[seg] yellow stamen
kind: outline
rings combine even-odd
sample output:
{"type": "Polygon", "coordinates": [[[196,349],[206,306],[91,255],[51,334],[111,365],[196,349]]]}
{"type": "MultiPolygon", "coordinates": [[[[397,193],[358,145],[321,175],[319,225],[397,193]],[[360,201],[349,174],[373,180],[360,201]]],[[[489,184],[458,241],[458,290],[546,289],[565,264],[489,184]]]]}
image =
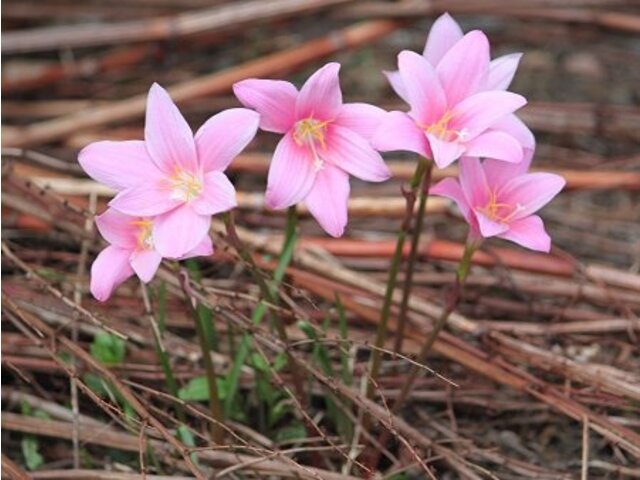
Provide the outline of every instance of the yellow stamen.
{"type": "Polygon", "coordinates": [[[138,247],[141,249],[148,249],[153,248],[152,230],[153,222],[148,219],[132,220],[130,224],[138,227],[137,239],[138,247]]]}
{"type": "Polygon", "coordinates": [[[489,199],[486,205],[482,207],[478,207],[477,210],[482,213],[490,219],[496,222],[505,224],[512,220],[514,216],[520,212],[524,207],[519,204],[513,205],[505,203],[499,203],[496,192],[490,190],[489,195],[489,199]]]}
{"type": "Polygon", "coordinates": [[[173,176],[169,178],[167,187],[171,190],[171,198],[183,201],[188,202],[198,197],[201,193],[203,189],[203,180],[198,176],[185,170],[177,169],[173,176]]]}
{"type": "Polygon", "coordinates": [[[450,128],[449,124],[453,117],[453,113],[451,111],[447,111],[437,122],[427,126],[421,125],[421,128],[427,133],[431,134],[444,141],[457,141],[464,140],[467,135],[466,129],[456,130],[450,128]]]}
{"type": "Polygon", "coordinates": [[[326,150],[326,146],[325,135],[327,126],[331,123],[331,120],[321,121],[309,117],[296,123],[293,136],[295,141],[298,146],[308,145],[312,152],[314,159],[314,166],[316,170],[321,170],[324,166],[324,161],[318,153],[316,142],[320,145],[320,150],[326,150]]]}

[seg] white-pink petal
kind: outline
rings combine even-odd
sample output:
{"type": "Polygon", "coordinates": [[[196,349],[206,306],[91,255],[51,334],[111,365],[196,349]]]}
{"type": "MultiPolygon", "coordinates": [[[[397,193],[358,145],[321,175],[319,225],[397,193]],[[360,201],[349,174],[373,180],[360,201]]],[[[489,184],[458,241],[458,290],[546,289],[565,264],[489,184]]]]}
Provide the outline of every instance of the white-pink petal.
{"type": "Polygon", "coordinates": [[[504,203],[518,206],[519,212],[512,218],[517,219],[526,217],[537,211],[545,205],[562,190],[566,183],[563,177],[555,174],[539,172],[537,173],[531,173],[519,176],[513,179],[505,185],[499,196],[499,200],[504,203]]]}
{"type": "Polygon", "coordinates": [[[481,87],[485,85],[487,80],[490,59],[489,42],[485,34],[477,29],[468,33],[452,47],[446,53],[439,62],[436,68],[437,74],[445,93],[449,107],[451,107],[479,91],[481,87]]]}
{"type": "Polygon", "coordinates": [[[212,171],[224,171],[235,157],[254,139],[261,116],[257,112],[244,108],[231,108],[223,111],[215,115],[205,122],[196,134],[195,139],[200,169],[205,172],[212,171]]]}
{"type": "Polygon", "coordinates": [[[383,73],[386,77],[390,85],[396,94],[404,101],[409,105],[409,98],[401,76],[399,71],[383,71],[383,73]]]}
{"type": "Polygon", "coordinates": [[[133,252],[130,257],[130,265],[138,277],[145,283],[150,282],[154,276],[162,260],[162,256],[154,249],[138,249],[133,252]]]}
{"type": "Polygon", "coordinates": [[[190,258],[200,256],[208,256],[213,254],[214,250],[211,238],[209,235],[205,235],[205,236],[198,245],[184,255],[181,259],[190,258]]]}
{"type": "Polygon", "coordinates": [[[497,58],[491,61],[489,67],[489,72],[487,82],[485,86],[485,90],[506,90],[510,85],[515,75],[520,61],[522,57],[522,53],[512,53],[497,58]]]}
{"type": "Polygon", "coordinates": [[[348,129],[358,134],[369,142],[377,130],[382,121],[387,115],[386,111],[374,105],[363,103],[347,103],[342,105],[339,113],[334,122],[334,124],[348,129]]]}
{"type": "Polygon", "coordinates": [[[109,202],[109,206],[128,215],[148,217],[159,215],[170,211],[183,203],[182,200],[171,197],[171,188],[167,179],[157,178],[153,178],[145,182],[124,190],[120,192],[109,202]]]}
{"type": "Polygon", "coordinates": [[[498,235],[501,238],[512,241],[524,247],[537,251],[548,253],[551,248],[551,239],[544,227],[542,219],[539,216],[533,215],[521,219],[511,223],[508,231],[498,235]]]}
{"type": "Polygon", "coordinates": [[[211,216],[198,214],[189,204],[185,204],[170,212],[159,216],[154,220],[153,235],[153,240],[156,250],[164,257],[177,259],[182,257],[188,252],[194,249],[208,233],[209,227],[211,223],[211,216]]]}
{"type": "Polygon", "coordinates": [[[435,21],[430,30],[428,35],[423,54],[428,61],[435,67],[444,56],[459,40],[463,38],[463,33],[459,25],[448,13],[444,13],[435,21]]]}
{"type": "Polygon", "coordinates": [[[509,226],[505,223],[500,223],[493,220],[489,218],[483,213],[476,210],[474,213],[478,223],[480,233],[483,237],[487,238],[501,234],[509,230],[509,226]]]}
{"type": "Polygon", "coordinates": [[[491,158],[511,163],[518,163],[522,161],[523,157],[523,149],[519,142],[511,136],[501,131],[492,130],[484,133],[476,137],[466,144],[466,148],[465,155],[476,157],[491,158]]]}
{"type": "Polygon", "coordinates": [[[396,111],[387,113],[371,140],[372,145],[376,150],[385,152],[402,150],[416,153],[426,158],[431,158],[432,154],[428,144],[427,139],[423,130],[417,126],[415,121],[405,113],[396,111]]]}
{"type": "Polygon", "coordinates": [[[174,174],[177,169],[186,169],[193,172],[198,168],[196,149],[192,131],[184,118],[166,91],[155,82],[149,92],[147,102],[145,126],[145,141],[148,152],[158,168],[168,175],[174,174]]]}
{"type": "Polygon", "coordinates": [[[485,207],[489,199],[490,185],[487,178],[482,164],[480,160],[474,157],[462,157],[459,163],[459,179],[460,185],[470,206],[474,210],[485,207]]]}
{"type": "Polygon", "coordinates": [[[314,73],[305,83],[302,87],[296,101],[295,115],[297,120],[312,118],[319,120],[332,120],[338,115],[342,102],[342,94],[339,82],[339,76],[340,64],[333,62],[324,66],[314,73]]]}
{"type": "Polygon", "coordinates": [[[452,113],[453,117],[451,122],[455,125],[456,130],[465,131],[467,140],[472,139],[494,125],[498,121],[520,108],[526,104],[526,99],[522,96],[511,92],[501,91],[489,91],[478,93],[465,99],[454,108],[452,113]]]}
{"type": "Polygon", "coordinates": [[[497,130],[508,134],[517,140],[523,148],[523,158],[522,162],[524,165],[524,171],[526,171],[530,165],[536,148],[536,141],[534,136],[530,129],[514,114],[509,114],[496,122],[492,125],[491,130],[497,130]]]}
{"type": "Polygon", "coordinates": [[[115,246],[123,248],[134,249],[137,245],[137,236],[139,228],[133,222],[137,220],[137,217],[133,217],[122,213],[110,207],[103,213],[95,218],[96,225],[100,233],[106,241],[115,246]]]}
{"type": "Polygon", "coordinates": [[[283,209],[302,201],[310,191],[316,176],[317,168],[314,164],[316,163],[308,146],[298,145],[293,138],[293,134],[289,132],[281,139],[276,148],[269,169],[267,181],[267,189],[265,197],[266,204],[273,209],[283,209]]]}
{"type": "Polygon", "coordinates": [[[343,235],[348,219],[348,201],[350,190],[349,178],[348,174],[338,168],[331,165],[327,164],[318,173],[312,189],[305,199],[305,203],[312,215],[326,232],[333,237],[339,237],[343,235]]]}
{"type": "Polygon", "coordinates": [[[102,302],[106,301],[111,295],[114,289],[134,274],[129,262],[131,250],[113,246],[109,246],[99,253],[92,265],[91,269],[90,290],[93,296],[98,300],[102,302]]]}
{"type": "Polygon", "coordinates": [[[78,156],[78,161],[85,172],[95,180],[117,190],[121,190],[132,186],[146,179],[149,171],[158,172],[157,168],[151,159],[143,141],[101,141],[92,143],[83,148],[78,156]]]}
{"type": "Polygon", "coordinates": [[[472,226],[476,223],[475,218],[467,199],[460,185],[456,179],[448,177],[450,178],[445,178],[430,188],[429,193],[434,195],[446,197],[455,202],[466,221],[472,226]]]}
{"type": "Polygon", "coordinates": [[[391,177],[391,172],[378,152],[363,138],[349,129],[336,125],[330,125],[327,133],[326,144],[326,149],[318,152],[321,158],[354,176],[360,179],[372,182],[381,182],[391,177]]]}
{"type": "Polygon", "coordinates": [[[227,211],[237,206],[236,193],[235,188],[228,178],[224,173],[216,171],[211,171],[204,175],[204,186],[200,195],[190,203],[196,213],[203,215],[213,215],[227,211]]]}
{"type": "Polygon", "coordinates": [[[426,127],[440,119],[447,109],[446,97],[433,66],[422,56],[410,51],[402,51],[398,57],[399,70],[411,107],[410,116],[426,127]]]}
{"type": "Polygon", "coordinates": [[[445,141],[434,135],[428,133],[426,134],[432,152],[434,161],[439,168],[445,168],[460,158],[463,153],[465,153],[465,146],[457,141],[445,141]]]}
{"type": "Polygon", "coordinates": [[[298,91],[294,85],[289,82],[279,80],[259,79],[247,79],[234,84],[233,89],[235,95],[244,106],[255,109],[260,115],[260,128],[267,131],[278,133],[286,133],[293,125],[295,121],[295,107],[298,91]]]}

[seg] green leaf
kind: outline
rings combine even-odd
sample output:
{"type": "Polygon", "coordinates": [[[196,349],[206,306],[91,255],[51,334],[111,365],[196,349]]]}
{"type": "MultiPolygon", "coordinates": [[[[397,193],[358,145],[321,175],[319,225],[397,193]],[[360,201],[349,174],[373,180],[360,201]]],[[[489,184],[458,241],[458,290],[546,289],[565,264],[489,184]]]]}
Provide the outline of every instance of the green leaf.
{"type": "Polygon", "coordinates": [[[21,447],[25,462],[26,465],[29,470],[35,470],[44,464],[44,460],[42,456],[39,452],[39,446],[37,438],[31,435],[25,435],[21,442],[21,447]]]}
{"type": "MultiPolygon", "coordinates": [[[[185,446],[190,447],[195,447],[196,445],[194,436],[191,430],[184,424],[180,424],[177,430],[177,436],[185,446]]],[[[190,455],[190,456],[195,465],[199,466],[198,458],[195,452],[190,455]]]]}
{"type": "Polygon", "coordinates": [[[269,427],[273,427],[275,425],[291,411],[291,406],[289,402],[285,399],[275,404],[273,408],[269,410],[268,415],[268,423],[269,427]]]}
{"type": "Polygon", "coordinates": [[[157,297],[157,317],[158,329],[161,335],[164,335],[166,328],[166,284],[163,280],[158,287],[157,297]]]}
{"type": "Polygon", "coordinates": [[[105,383],[102,378],[97,375],[93,373],[88,373],[83,376],[84,383],[97,395],[101,398],[104,398],[110,395],[110,393],[105,383]]]}
{"type": "Polygon", "coordinates": [[[106,365],[120,364],[124,361],[126,353],[126,346],[124,340],[114,335],[104,332],[98,332],[95,337],[90,347],[91,355],[100,362],[106,365]]]}
{"type": "MultiPolygon", "coordinates": [[[[178,397],[183,400],[188,401],[205,401],[209,400],[209,384],[206,376],[200,376],[190,379],[186,386],[178,390],[178,397]]],[[[224,379],[218,378],[216,382],[218,389],[218,394],[221,400],[226,398],[227,392],[226,383],[224,379]]]]}
{"type": "Polygon", "coordinates": [[[306,430],[303,424],[299,422],[295,422],[283,428],[278,430],[276,434],[276,442],[280,443],[287,442],[291,442],[297,440],[302,440],[306,438],[306,430]]]}

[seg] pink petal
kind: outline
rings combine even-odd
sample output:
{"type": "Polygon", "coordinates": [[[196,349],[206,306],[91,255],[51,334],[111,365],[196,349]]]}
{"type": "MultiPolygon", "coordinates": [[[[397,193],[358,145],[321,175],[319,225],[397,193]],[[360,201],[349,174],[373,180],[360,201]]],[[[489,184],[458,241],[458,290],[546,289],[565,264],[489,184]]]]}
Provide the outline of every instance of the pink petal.
{"type": "Polygon", "coordinates": [[[428,139],[433,156],[433,160],[439,168],[445,168],[460,158],[460,157],[465,151],[465,147],[461,143],[444,141],[434,135],[427,133],[426,135],[428,139]]]}
{"type": "Polygon", "coordinates": [[[163,257],[172,258],[181,258],[188,252],[194,249],[208,233],[211,220],[210,215],[199,215],[189,204],[185,204],[170,212],[157,217],[154,223],[153,234],[153,239],[155,248],[163,257]]]}
{"type": "Polygon", "coordinates": [[[224,173],[216,171],[212,171],[204,175],[204,187],[200,196],[193,200],[191,204],[194,210],[201,215],[212,215],[227,211],[237,206],[236,193],[235,188],[224,173]]]}
{"type": "Polygon", "coordinates": [[[491,61],[489,67],[488,79],[485,88],[487,90],[506,90],[510,85],[514,77],[523,53],[514,53],[499,57],[491,61]]]}
{"type": "Polygon", "coordinates": [[[327,137],[327,149],[319,154],[323,159],[360,179],[373,182],[379,182],[389,179],[392,174],[379,153],[363,138],[349,129],[336,125],[330,125],[327,137]]]}
{"type": "Polygon", "coordinates": [[[125,189],[145,180],[149,171],[157,172],[157,168],[148,153],[144,141],[102,141],[92,143],[83,148],[79,154],[78,161],[85,172],[95,180],[117,190],[125,189]]]}
{"type": "Polygon", "coordinates": [[[476,211],[475,212],[476,218],[478,222],[480,232],[483,237],[488,238],[494,236],[499,235],[509,230],[509,225],[503,223],[499,223],[494,221],[490,219],[481,212],[476,211]]]}
{"type": "Polygon", "coordinates": [[[158,252],[153,249],[138,249],[132,253],[130,260],[130,264],[136,274],[144,283],[148,283],[154,276],[161,262],[162,257],[158,252]]]}
{"type": "Polygon", "coordinates": [[[408,51],[402,51],[398,57],[399,70],[411,108],[410,116],[419,123],[426,126],[430,125],[440,118],[447,109],[446,97],[433,66],[423,57],[414,52],[408,51]]]}
{"type": "Polygon", "coordinates": [[[452,107],[471,95],[475,94],[482,86],[486,84],[490,59],[488,38],[479,29],[468,33],[452,47],[447,52],[437,65],[436,71],[446,95],[448,105],[452,107]]]}
{"type": "Polygon", "coordinates": [[[380,108],[366,103],[348,103],[343,105],[334,123],[350,130],[356,133],[368,141],[370,141],[382,121],[386,116],[387,112],[380,108]]]}
{"type": "Polygon", "coordinates": [[[534,155],[536,144],[535,137],[529,128],[514,114],[509,114],[492,125],[492,130],[498,130],[508,134],[516,139],[521,145],[523,149],[523,159],[521,163],[525,163],[526,166],[524,170],[525,172],[528,168],[534,155]]]}
{"type": "Polygon", "coordinates": [[[466,144],[466,150],[465,155],[476,157],[491,158],[511,163],[520,163],[523,157],[523,149],[519,142],[511,136],[500,131],[491,130],[484,133],[478,136],[466,144]]]}
{"type": "Polygon", "coordinates": [[[111,295],[114,289],[130,277],[134,273],[129,264],[129,258],[132,250],[109,246],[101,251],[92,265],[91,270],[90,290],[93,296],[98,300],[102,302],[106,301],[111,295]]]}
{"type": "Polygon", "coordinates": [[[492,190],[497,192],[502,191],[506,184],[516,177],[523,175],[527,172],[529,164],[524,160],[518,163],[509,163],[498,160],[486,159],[483,163],[483,167],[484,171],[492,190]]]}
{"type": "Polygon", "coordinates": [[[312,215],[329,235],[336,237],[342,236],[348,220],[348,199],[350,191],[349,178],[348,174],[333,165],[326,164],[318,173],[312,189],[305,199],[305,203],[312,215]]]}
{"type": "Polygon", "coordinates": [[[486,206],[489,199],[490,187],[482,164],[479,159],[472,157],[463,157],[459,163],[459,179],[460,185],[470,206],[474,210],[486,206]]]}
{"type": "Polygon", "coordinates": [[[470,225],[474,225],[476,223],[474,215],[469,205],[466,197],[458,181],[453,178],[445,178],[429,189],[429,194],[431,194],[448,198],[455,202],[464,218],[470,225]]]}
{"type": "Polygon", "coordinates": [[[511,223],[508,231],[499,235],[500,238],[512,241],[526,248],[547,253],[551,250],[551,239],[546,231],[542,220],[539,216],[533,215],[516,221],[511,223]]]}
{"type": "Polygon", "coordinates": [[[156,178],[149,181],[124,190],[117,194],[109,203],[110,206],[128,215],[148,217],[165,213],[182,204],[181,200],[171,198],[171,191],[165,180],[160,178],[156,178]]]}
{"type": "Polygon", "coordinates": [[[466,139],[471,140],[499,121],[527,103],[523,96],[511,92],[499,91],[490,91],[478,93],[465,99],[454,108],[452,121],[456,130],[462,131],[466,130],[466,139]]]}
{"type": "Polygon", "coordinates": [[[388,112],[373,136],[371,142],[373,147],[377,150],[385,152],[399,150],[410,151],[430,159],[432,155],[424,131],[415,124],[417,123],[404,112],[388,112]]]}
{"type": "Polygon", "coordinates": [[[391,87],[398,96],[404,101],[408,104],[409,100],[402,78],[399,71],[383,71],[383,73],[387,78],[391,87]]]}
{"type": "Polygon", "coordinates": [[[566,183],[563,177],[555,174],[539,172],[540,173],[531,173],[519,176],[507,183],[499,194],[500,201],[508,204],[520,206],[520,211],[512,218],[517,219],[526,217],[537,211],[545,205],[562,190],[566,183]]]}
{"type": "Polygon", "coordinates": [[[196,134],[195,139],[198,157],[201,169],[205,172],[214,170],[219,171],[224,171],[235,157],[253,140],[257,131],[260,118],[259,114],[252,110],[241,108],[235,108],[226,110],[215,115],[205,122],[196,134]]]}
{"type": "Polygon", "coordinates": [[[196,149],[192,131],[182,115],[166,91],[155,82],[150,89],[147,101],[145,128],[145,139],[147,148],[151,157],[161,171],[169,175],[175,174],[176,169],[186,169],[193,172],[198,168],[196,149]]]}
{"type": "Polygon", "coordinates": [[[295,107],[298,91],[294,85],[286,81],[258,79],[247,79],[234,84],[233,89],[236,96],[244,106],[255,109],[260,115],[260,128],[267,131],[278,133],[286,133],[293,125],[295,121],[295,107]]]}
{"type": "Polygon", "coordinates": [[[208,256],[213,254],[214,250],[211,238],[209,235],[205,235],[201,242],[193,249],[186,253],[181,259],[191,258],[199,256],[208,256]]]}
{"type": "Polygon", "coordinates": [[[448,13],[444,13],[436,20],[431,28],[426,43],[423,54],[428,61],[435,67],[449,50],[463,37],[463,33],[459,25],[448,13]]]}
{"type": "Polygon", "coordinates": [[[342,104],[342,94],[339,82],[339,76],[340,64],[334,62],[326,65],[314,73],[305,83],[301,89],[296,102],[296,119],[314,118],[320,120],[333,120],[339,113],[340,108],[342,104]]]}
{"type": "Polygon", "coordinates": [[[290,131],[280,141],[277,146],[268,172],[267,187],[265,198],[266,204],[273,209],[283,209],[302,201],[310,191],[316,176],[315,160],[309,147],[297,145],[290,131]]]}
{"type": "Polygon", "coordinates": [[[110,207],[103,213],[95,218],[96,225],[101,235],[111,244],[118,247],[132,249],[136,248],[138,242],[137,238],[138,228],[133,222],[139,218],[126,215],[110,207]]]}

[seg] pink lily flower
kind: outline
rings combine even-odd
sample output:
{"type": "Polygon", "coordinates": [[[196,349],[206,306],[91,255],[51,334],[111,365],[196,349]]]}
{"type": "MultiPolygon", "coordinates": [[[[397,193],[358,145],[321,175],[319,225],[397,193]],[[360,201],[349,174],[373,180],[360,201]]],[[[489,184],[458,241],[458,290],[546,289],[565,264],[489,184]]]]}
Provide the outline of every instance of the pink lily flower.
{"type": "Polygon", "coordinates": [[[527,248],[538,251],[550,252],[551,240],[545,229],[541,218],[534,214],[560,192],[566,183],[561,176],[549,173],[527,173],[529,162],[511,163],[488,159],[481,162],[478,158],[465,157],[460,160],[459,179],[446,178],[430,189],[430,193],[448,198],[454,201],[470,226],[470,237],[474,240],[496,236],[519,244],[527,248]]]}
{"type": "MultiPolygon", "coordinates": [[[[135,273],[143,282],[148,283],[154,276],[162,260],[162,256],[156,249],[153,235],[155,219],[129,216],[110,208],[96,218],[96,225],[102,236],[111,244],[101,251],[92,265],[90,289],[96,299],[103,302],[107,300],[116,288],[135,273]]],[[[193,249],[185,254],[182,258],[211,255],[213,251],[211,238],[206,234],[193,249]]]]}
{"type": "Polygon", "coordinates": [[[189,126],[165,90],[155,83],[149,91],[146,114],[145,141],[129,141],[119,142],[103,141],[90,144],[79,153],[79,161],[84,170],[93,178],[115,189],[119,192],[109,205],[127,215],[145,217],[157,217],[153,223],[153,235],[155,247],[162,257],[179,258],[199,245],[208,232],[212,215],[226,211],[236,206],[235,189],[223,171],[256,135],[260,116],[252,110],[239,108],[226,110],[212,117],[193,135],[189,126]]]}
{"type": "Polygon", "coordinates": [[[285,135],[277,145],[269,170],[267,183],[266,202],[271,209],[283,209],[304,201],[310,212],[328,234],[337,237],[343,235],[347,220],[347,203],[350,191],[349,175],[371,182],[380,182],[390,178],[391,173],[379,153],[374,150],[369,141],[386,112],[374,106],[362,103],[343,103],[338,77],[340,65],[336,63],[329,63],[313,74],[299,90],[289,82],[273,80],[249,79],[234,84],[234,93],[242,104],[260,112],[260,126],[264,130],[285,135]]]}
{"type": "MultiPolygon", "coordinates": [[[[489,43],[485,35],[477,29],[459,38],[451,32],[437,28],[430,34],[427,48],[428,58],[409,51],[402,51],[399,56],[399,71],[388,74],[393,87],[409,103],[411,110],[407,113],[391,112],[381,124],[373,139],[373,146],[381,151],[408,150],[433,159],[438,167],[444,168],[462,156],[489,157],[506,161],[518,162],[532,155],[535,144],[532,134],[512,113],[527,103],[524,97],[498,88],[509,84],[511,76],[504,72],[516,67],[511,58],[497,59],[490,74],[489,43]]],[[[446,16],[439,24],[449,24],[446,16]]]]}

